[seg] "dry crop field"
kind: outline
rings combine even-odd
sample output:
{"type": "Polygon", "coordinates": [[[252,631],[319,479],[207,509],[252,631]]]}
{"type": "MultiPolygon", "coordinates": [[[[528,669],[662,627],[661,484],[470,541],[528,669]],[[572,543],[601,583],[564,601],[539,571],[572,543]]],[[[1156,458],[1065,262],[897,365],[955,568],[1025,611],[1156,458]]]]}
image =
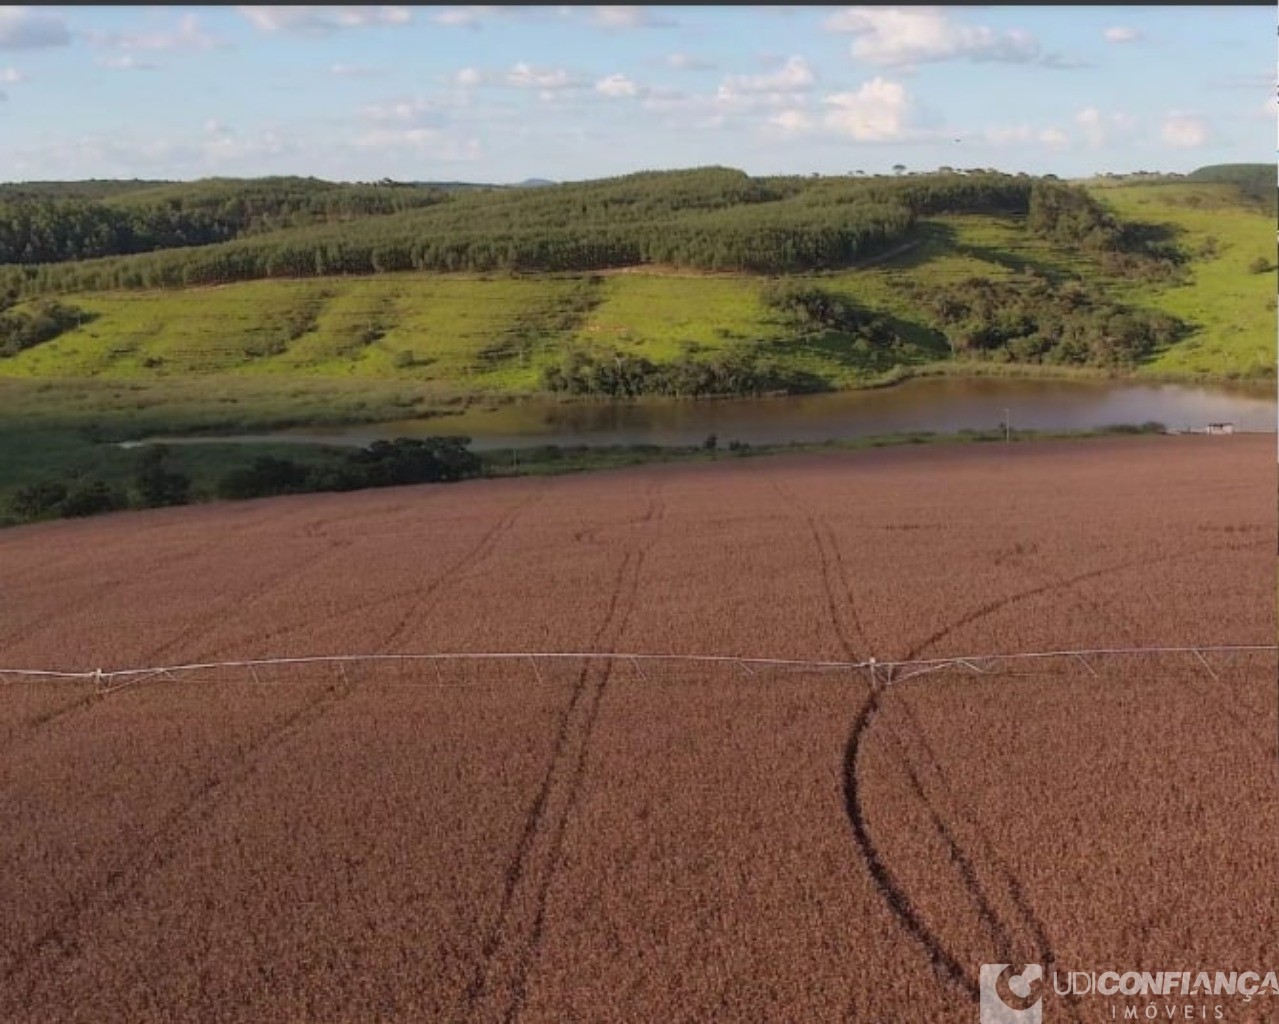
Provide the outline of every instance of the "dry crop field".
{"type": "MultiPolygon", "coordinates": [[[[316,1021],[976,1021],[979,964],[1038,962],[1075,970],[1275,970],[1279,965],[1275,654],[1266,651],[1005,661],[982,675],[955,665],[923,675],[679,660],[618,659],[382,661],[221,668],[142,679],[101,694],[90,680],[0,679],[0,1019],[7,1022],[316,1021]]],[[[75,671],[316,655],[454,652],[623,652],[860,662],[1112,647],[1270,645],[1275,640],[1275,464],[1272,437],[1164,437],[877,450],[204,506],[16,528],[0,534],[0,666],[75,671]]],[[[1044,1021],[1100,1021],[1134,1000],[1058,996],[1046,991],[1044,1021]]],[[[1209,1000],[1232,1021],[1279,1019],[1279,1000],[1209,1000]]]]}

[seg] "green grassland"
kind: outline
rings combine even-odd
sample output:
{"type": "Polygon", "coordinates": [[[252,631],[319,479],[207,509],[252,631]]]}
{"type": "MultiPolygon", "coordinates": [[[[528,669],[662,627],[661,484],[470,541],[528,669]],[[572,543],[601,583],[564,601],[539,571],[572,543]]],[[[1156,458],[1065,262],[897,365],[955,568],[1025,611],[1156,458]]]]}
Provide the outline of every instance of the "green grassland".
{"type": "Polygon", "coordinates": [[[1125,300],[1163,310],[1196,325],[1193,334],[1141,367],[1139,373],[1169,376],[1220,376],[1250,378],[1274,369],[1276,329],[1275,223],[1272,215],[1240,202],[1235,189],[1228,185],[1170,183],[1155,185],[1095,185],[1094,193],[1125,219],[1167,224],[1173,228],[1177,244],[1190,255],[1191,284],[1167,288],[1117,288],[1115,293],[1125,300]],[[1259,257],[1269,261],[1271,269],[1263,274],[1252,271],[1249,265],[1259,257]]]}

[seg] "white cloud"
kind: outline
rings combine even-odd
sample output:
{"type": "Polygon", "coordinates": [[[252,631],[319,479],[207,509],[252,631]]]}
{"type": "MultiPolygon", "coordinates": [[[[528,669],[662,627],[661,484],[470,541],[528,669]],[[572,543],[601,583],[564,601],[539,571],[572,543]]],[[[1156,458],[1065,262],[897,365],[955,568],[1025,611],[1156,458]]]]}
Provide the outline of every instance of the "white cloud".
{"type": "Polygon", "coordinates": [[[33,49],[68,45],[71,40],[70,30],[61,16],[23,6],[0,6],[0,49],[33,49]]]}
{"type": "Polygon", "coordinates": [[[196,14],[186,14],[175,29],[137,33],[90,33],[88,39],[95,45],[130,51],[136,50],[157,52],[176,51],[200,51],[213,49],[225,45],[222,41],[202,29],[196,14]]]}
{"type": "Polygon", "coordinates": [[[991,127],[986,129],[983,134],[985,141],[998,146],[1009,145],[1025,145],[1037,143],[1053,148],[1060,148],[1069,144],[1069,136],[1063,131],[1056,127],[1037,129],[1025,124],[1008,127],[991,127]]]}
{"type": "Polygon", "coordinates": [[[674,70],[689,71],[709,70],[714,69],[715,64],[708,60],[683,52],[676,52],[666,55],[663,59],[664,66],[674,70]]]}
{"type": "Polygon", "coordinates": [[[1115,26],[1106,29],[1103,34],[1105,40],[1110,43],[1121,44],[1140,41],[1143,37],[1143,33],[1139,30],[1124,26],[1115,26]]]}
{"type": "Polygon", "coordinates": [[[669,18],[656,14],[649,6],[594,6],[590,20],[592,24],[601,28],[617,30],[624,30],[673,26],[675,22],[669,18]]]}
{"type": "Polygon", "coordinates": [[[450,27],[458,27],[477,28],[486,20],[509,13],[514,9],[509,6],[503,5],[484,6],[480,5],[471,5],[446,8],[431,14],[430,19],[437,24],[450,27]]]}
{"type": "Polygon", "coordinates": [[[1246,73],[1213,80],[1208,83],[1209,87],[1216,89],[1245,89],[1254,91],[1265,90],[1275,91],[1276,85],[1276,75],[1273,70],[1259,73],[1246,73]]]}
{"type": "Polygon", "coordinates": [[[1105,142],[1105,129],[1103,116],[1097,108],[1089,107],[1078,112],[1075,116],[1074,121],[1080,128],[1087,143],[1095,148],[1102,146],[1105,142]]]}
{"type": "Polygon", "coordinates": [[[96,62],[98,66],[108,70],[121,71],[155,71],[159,66],[152,62],[142,60],[130,53],[115,57],[101,58],[96,62]]]}
{"type": "Polygon", "coordinates": [[[805,111],[798,109],[787,109],[768,117],[767,125],[783,136],[795,136],[805,134],[814,129],[815,123],[811,115],[805,111]]]}
{"type": "Polygon", "coordinates": [[[1206,124],[1200,117],[1180,112],[1172,112],[1164,120],[1161,131],[1162,140],[1169,145],[1180,148],[1196,148],[1204,145],[1208,140],[1208,129],[1206,124]]]}
{"type": "Polygon", "coordinates": [[[642,105],[644,109],[658,113],[675,112],[684,110],[699,102],[699,99],[681,90],[664,87],[654,87],[646,90],[642,105]]]}
{"type": "Polygon", "coordinates": [[[444,120],[444,110],[441,102],[432,98],[414,97],[367,105],[360,109],[363,119],[379,124],[391,124],[403,126],[436,128],[442,125],[444,120]]]}
{"type": "Polygon", "coordinates": [[[792,56],[775,72],[752,76],[728,76],[724,81],[720,90],[723,95],[801,92],[812,88],[816,82],[816,77],[810,65],[802,56],[792,56]]]}
{"type": "Polygon", "coordinates": [[[824,101],[829,109],[824,118],[825,125],[836,133],[860,141],[884,141],[900,138],[906,134],[911,102],[905,88],[899,83],[889,81],[877,76],[864,84],[857,91],[840,93],[827,96],[824,101]]]}
{"type": "Polygon", "coordinates": [[[228,133],[210,134],[187,140],[150,138],[122,135],[85,135],[36,147],[18,155],[18,162],[51,168],[59,176],[77,176],[133,177],[145,169],[148,174],[159,171],[168,176],[184,176],[208,173],[208,164],[215,163],[223,166],[241,161],[239,168],[256,174],[259,161],[298,155],[302,149],[296,142],[268,129],[253,138],[234,139],[228,133]]]}
{"type": "Polygon", "coordinates": [[[952,19],[951,12],[941,7],[850,7],[831,16],[825,24],[829,30],[852,33],[856,36],[851,48],[853,58],[885,66],[906,66],[922,63],[961,59],[1026,63],[1035,62],[1056,63],[1056,59],[1045,56],[1038,42],[1027,32],[1017,29],[998,31],[989,27],[960,24],[952,19]]]}
{"type": "Polygon", "coordinates": [[[1073,119],[1078,126],[1084,142],[1091,148],[1098,149],[1107,145],[1116,131],[1122,135],[1131,133],[1136,127],[1136,120],[1124,112],[1104,113],[1095,107],[1088,107],[1079,111],[1073,119]]]}
{"type": "Polygon", "coordinates": [[[572,88],[580,84],[564,68],[550,68],[540,69],[520,61],[506,75],[506,83],[519,88],[535,88],[548,91],[572,88]]]}
{"type": "Polygon", "coordinates": [[[26,77],[24,73],[13,67],[0,69],[0,83],[11,84],[16,84],[24,81],[26,77]]]}
{"type": "Polygon", "coordinates": [[[417,155],[445,162],[471,162],[482,158],[484,154],[482,145],[477,138],[456,139],[431,128],[414,128],[401,130],[387,129],[378,129],[368,132],[355,141],[356,148],[388,151],[407,150],[417,155]]]}
{"type": "Polygon", "coordinates": [[[585,87],[586,83],[562,67],[539,67],[521,60],[506,71],[495,71],[469,66],[463,67],[449,77],[453,85],[467,90],[482,86],[507,86],[522,89],[539,90],[545,93],[552,93],[585,87]]]}
{"type": "Polygon", "coordinates": [[[989,127],[984,132],[984,137],[987,141],[997,145],[1002,145],[1014,143],[1026,143],[1032,140],[1034,136],[1034,131],[1029,125],[1023,125],[1007,127],[989,127]]]}
{"type": "Polygon", "coordinates": [[[388,25],[402,25],[412,22],[412,11],[404,6],[373,5],[369,6],[347,5],[321,6],[300,5],[296,6],[237,6],[236,10],[257,29],[268,32],[294,32],[308,34],[322,34],[341,29],[388,25]]]}
{"type": "Polygon", "coordinates": [[[640,93],[640,89],[635,82],[623,74],[616,73],[596,82],[594,87],[596,92],[611,98],[618,98],[635,97],[640,93]]]}
{"type": "Polygon", "coordinates": [[[366,66],[347,63],[339,62],[330,65],[329,72],[333,77],[354,78],[361,78],[372,77],[378,74],[377,70],[366,66]]]}

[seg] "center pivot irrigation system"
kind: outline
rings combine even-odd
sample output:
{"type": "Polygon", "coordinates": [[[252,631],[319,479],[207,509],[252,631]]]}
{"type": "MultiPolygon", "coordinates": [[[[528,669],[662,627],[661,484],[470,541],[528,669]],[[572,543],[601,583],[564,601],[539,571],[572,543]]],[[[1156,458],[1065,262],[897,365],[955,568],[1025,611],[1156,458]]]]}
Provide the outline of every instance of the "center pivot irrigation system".
{"type": "Polygon", "coordinates": [[[528,662],[536,669],[540,663],[608,661],[630,663],[641,677],[646,679],[645,666],[678,665],[733,666],[749,677],[765,672],[868,674],[873,686],[888,686],[946,670],[978,675],[1047,675],[1054,666],[1081,666],[1094,677],[1101,677],[1093,662],[1147,656],[1181,656],[1193,659],[1216,680],[1220,674],[1209,658],[1279,652],[1279,644],[1262,645],[1222,645],[1121,647],[955,656],[895,661],[870,658],[858,661],[834,661],[691,654],[607,652],[478,652],[362,654],[245,659],[110,670],[66,671],[0,667],[0,683],[32,681],[93,683],[96,691],[106,693],[155,679],[176,682],[222,670],[242,670],[261,682],[258,670],[290,666],[331,666],[339,669],[362,664],[434,665],[482,662],[528,662]]]}

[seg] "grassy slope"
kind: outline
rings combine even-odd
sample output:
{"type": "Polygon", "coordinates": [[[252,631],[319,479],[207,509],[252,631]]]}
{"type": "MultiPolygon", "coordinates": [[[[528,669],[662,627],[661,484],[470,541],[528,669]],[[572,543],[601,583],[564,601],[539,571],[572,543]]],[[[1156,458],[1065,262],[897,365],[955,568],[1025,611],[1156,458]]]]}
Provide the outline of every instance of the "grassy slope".
{"type": "Polygon", "coordinates": [[[1193,335],[1153,360],[1144,370],[1152,373],[1250,375],[1275,363],[1275,310],[1272,303],[1276,295],[1274,222],[1271,216],[1233,202],[1231,186],[1184,184],[1135,186],[1099,186],[1094,192],[1126,220],[1172,222],[1179,230],[1177,244],[1195,254],[1210,240],[1215,240],[1216,255],[1198,255],[1192,265],[1194,280],[1190,286],[1154,291],[1149,289],[1117,291],[1127,301],[1157,307],[1199,326],[1193,335]],[[1268,273],[1253,273],[1248,264],[1260,256],[1272,262],[1268,273]]]}
{"type": "MultiPolygon", "coordinates": [[[[666,274],[650,269],[588,277],[553,275],[535,277],[405,274],[298,281],[263,281],[178,291],[95,293],[67,298],[97,317],[77,330],[0,363],[0,377],[150,380],[158,385],[196,378],[222,389],[246,378],[401,382],[438,391],[506,393],[536,390],[542,369],[570,346],[621,348],[659,361],[674,358],[691,345],[707,351],[763,342],[783,362],[844,388],[869,383],[884,371],[853,356],[834,338],[787,342],[785,329],[759,299],[759,281],[742,275],[666,274]]],[[[1274,254],[1272,218],[1237,204],[1230,185],[1115,185],[1097,181],[1095,192],[1126,218],[1171,223],[1192,258],[1193,283],[1173,289],[1108,281],[1116,295],[1136,305],[1161,307],[1198,325],[1193,335],[1142,368],[1141,373],[1180,376],[1247,376],[1274,362],[1274,274],[1251,274],[1246,265],[1260,255],[1274,254]],[[1210,236],[1218,240],[1215,256],[1199,251],[1210,236]]],[[[1027,236],[1015,218],[937,217],[925,227],[917,244],[872,266],[820,276],[826,284],[893,318],[915,347],[907,361],[928,364],[946,356],[945,346],[920,320],[900,286],[905,279],[937,284],[975,274],[1003,278],[1029,265],[1055,276],[1099,274],[1091,261],[1027,236]]]]}

